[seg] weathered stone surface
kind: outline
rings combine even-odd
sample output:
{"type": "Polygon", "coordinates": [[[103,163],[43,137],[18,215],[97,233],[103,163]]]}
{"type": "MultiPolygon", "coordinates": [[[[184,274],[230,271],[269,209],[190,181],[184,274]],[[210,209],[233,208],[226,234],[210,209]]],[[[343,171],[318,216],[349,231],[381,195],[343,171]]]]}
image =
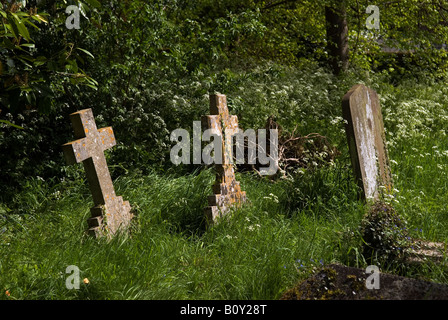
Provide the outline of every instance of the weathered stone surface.
{"type": "Polygon", "coordinates": [[[409,254],[408,263],[417,263],[415,264],[423,263],[427,261],[432,261],[432,263],[439,263],[443,261],[444,257],[446,257],[448,253],[447,247],[447,243],[436,242],[426,241],[418,239],[413,240],[414,243],[413,248],[409,249],[409,254]]]}
{"type": "Polygon", "coordinates": [[[382,114],[378,97],[375,91],[363,85],[359,84],[352,87],[343,98],[342,104],[343,116],[346,121],[346,131],[353,168],[357,181],[363,191],[362,197],[366,199],[372,199],[377,200],[380,196],[383,189],[386,193],[390,193],[392,189],[392,180],[387,150],[382,114]]]}
{"type": "Polygon", "coordinates": [[[88,221],[89,227],[89,234],[97,236],[104,234],[111,236],[121,229],[125,230],[128,226],[132,217],[130,205],[128,201],[123,201],[122,197],[116,195],[106,161],[104,151],[114,146],[116,143],[113,131],[111,127],[97,129],[94,118],[93,113],[91,109],[84,109],[70,115],[75,135],[76,140],[63,145],[63,151],[67,164],[83,163],[95,206],[91,210],[91,217],[88,221]]]}
{"type": "Polygon", "coordinates": [[[367,289],[366,282],[368,275],[363,269],[334,264],[325,267],[319,272],[288,290],[282,295],[281,300],[448,300],[448,286],[432,282],[385,273],[379,273],[379,289],[367,289]]]}
{"type": "Polygon", "coordinates": [[[238,132],[238,120],[236,116],[230,115],[227,106],[226,96],[221,94],[210,95],[210,115],[202,116],[202,123],[203,127],[210,129],[221,138],[222,152],[222,159],[221,164],[215,164],[217,174],[215,183],[213,186],[213,195],[209,196],[209,206],[205,210],[207,220],[209,224],[214,223],[220,217],[224,216],[229,210],[231,206],[237,206],[246,201],[246,193],[241,190],[240,183],[235,178],[232,156],[232,135],[238,132]]]}

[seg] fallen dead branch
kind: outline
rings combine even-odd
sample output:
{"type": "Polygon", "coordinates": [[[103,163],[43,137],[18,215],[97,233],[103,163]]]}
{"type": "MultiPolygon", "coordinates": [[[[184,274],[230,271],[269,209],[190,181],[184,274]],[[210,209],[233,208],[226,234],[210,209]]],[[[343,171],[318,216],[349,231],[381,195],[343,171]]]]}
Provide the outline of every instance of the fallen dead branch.
{"type": "MultiPolygon", "coordinates": [[[[297,127],[291,132],[284,131],[280,125],[275,120],[271,115],[267,120],[265,128],[267,133],[266,149],[266,154],[271,161],[275,161],[272,156],[273,152],[269,148],[271,140],[270,138],[269,129],[278,129],[278,165],[279,169],[274,176],[284,176],[288,170],[292,171],[299,168],[312,169],[324,166],[331,164],[338,155],[340,155],[340,151],[329,142],[328,138],[318,133],[312,133],[302,136],[297,132],[297,127]]],[[[266,167],[266,164],[261,164],[258,158],[256,164],[250,164],[247,157],[249,148],[247,139],[246,138],[244,148],[245,161],[244,164],[237,165],[238,170],[252,170],[256,172],[260,175],[260,167],[266,167]]],[[[259,140],[257,133],[257,142],[259,140]]],[[[257,143],[257,151],[259,146],[257,143]]]]}

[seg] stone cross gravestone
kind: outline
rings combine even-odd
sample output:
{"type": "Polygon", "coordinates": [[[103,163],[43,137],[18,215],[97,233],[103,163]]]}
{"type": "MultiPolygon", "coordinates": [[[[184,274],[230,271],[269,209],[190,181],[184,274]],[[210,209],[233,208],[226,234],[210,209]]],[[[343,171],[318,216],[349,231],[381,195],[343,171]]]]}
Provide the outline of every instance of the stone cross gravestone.
{"type": "Polygon", "coordinates": [[[210,115],[201,117],[203,128],[211,129],[214,134],[219,137],[222,150],[222,161],[215,164],[216,171],[217,175],[215,184],[213,186],[213,194],[208,199],[209,205],[205,210],[206,217],[208,224],[213,224],[220,217],[226,215],[232,206],[238,206],[246,201],[246,193],[241,190],[240,183],[236,181],[233,164],[232,153],[232,136],[238,132],[238,121],[237,116],[230,115],[227,106],[226,96],[221,94],[210,95],[210,115]]]}
{"type": "Polygon", "coordinates": [[[106,161],[104,151],[114,146],[116,142],[113,131],[111,127],[97,129],[94,118],[93,113],[91,109],[84,109],[70,115],[75,135],[76,140],[63,145],[63,150],[66,161],[68,165],[83,162],[86,174],[95,207],[91,208],[91,217],[88,221],[89,227],[89,234],[96,236],[106,234],[110,236],[114,235],[118,230],[126,230],[132,217],[130,205],[128,201],[123,201],[122,197],[116,195],[106,161]]]}
{"type": "Polygon", "coordinates": [[[373,90],[361,84],[356,84],[343,97],[342,102],[343,118],[347,121],[345,126],[353,170],[358,183],[362,190],[362,198],[368,199],[378,200],[380,196],[386,193],[391,193],[392,187],[392,180],[386,144],[385,134],[381,109],[377,93],[373,90]]]}

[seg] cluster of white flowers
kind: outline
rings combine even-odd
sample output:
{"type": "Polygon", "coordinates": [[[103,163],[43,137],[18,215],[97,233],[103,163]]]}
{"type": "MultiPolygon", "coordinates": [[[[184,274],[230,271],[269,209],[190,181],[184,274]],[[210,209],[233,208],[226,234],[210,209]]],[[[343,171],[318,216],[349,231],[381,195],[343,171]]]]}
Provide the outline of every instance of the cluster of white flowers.
{"type": "Polygon", "coordinates": [[[251,232],[261,228],[261,225],[257,223],[251,223],[251,221],[249,217],[246,217],[245,220],[246,221],[250,223],[246,228],[248,231],[252,231],[251,232]]]}
{"type": "Polygon", "coordinates": [[[272,201],[276,203],[279,203],[278,197],[275,194],[271,193],[267,196],[264,196],[263,199],[267,199],[272,201]]]}
{"type": "MultiPolygon", "coordinates": [[[[448,110],[443,104],[430,99],[418,98],[414,98],[396,103],[392,95],[385,95],[382,99],[384,120],[393,130],[388,131],[389,138],[388,145],[394,147],[413,139],[419,139],[431,136],[435,133],[436,128],[440,127],[438,124],[448,119],[448,110]]],[[[445,131],[437,130],[443,135],[445,135],[445,131]]]]}
{"type": "Polygon", "coordinates": [[[348,123],[347,120],[343,119],[343,117],[339,116],[334,117],[330,122],[333,125],[347,124],[348,123]]]}
{"type": "Polygon", "coordinates": [[[254,231],[255,229],[259,229],[261,227],[260,224],[253,224],[255,225],[250,225],[246,228],[250,231],[254,231]]]}

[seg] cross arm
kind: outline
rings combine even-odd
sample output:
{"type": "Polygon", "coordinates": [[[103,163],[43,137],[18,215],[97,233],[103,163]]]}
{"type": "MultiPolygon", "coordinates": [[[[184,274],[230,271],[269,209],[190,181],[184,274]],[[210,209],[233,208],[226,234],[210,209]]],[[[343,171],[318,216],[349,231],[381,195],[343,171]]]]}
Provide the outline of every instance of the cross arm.
{"type": "Polygon", "coordinates": [[[101,146],[103,151],[108,149],[116,145],[116,141],[114,135],[114,133],[112,127],[106,127],[104,128],[98,129],[98,131],[101,141],[99,142],[101,146]]]}
{"type": "Polygon", "coordinates": [[[86,147],[86,138],[82,138],[65,144],[62,147],[64,155],[65,158],[68,165],[79,163],[89,158],[91,155],[90,156],[88,150],[86,147]]]}

